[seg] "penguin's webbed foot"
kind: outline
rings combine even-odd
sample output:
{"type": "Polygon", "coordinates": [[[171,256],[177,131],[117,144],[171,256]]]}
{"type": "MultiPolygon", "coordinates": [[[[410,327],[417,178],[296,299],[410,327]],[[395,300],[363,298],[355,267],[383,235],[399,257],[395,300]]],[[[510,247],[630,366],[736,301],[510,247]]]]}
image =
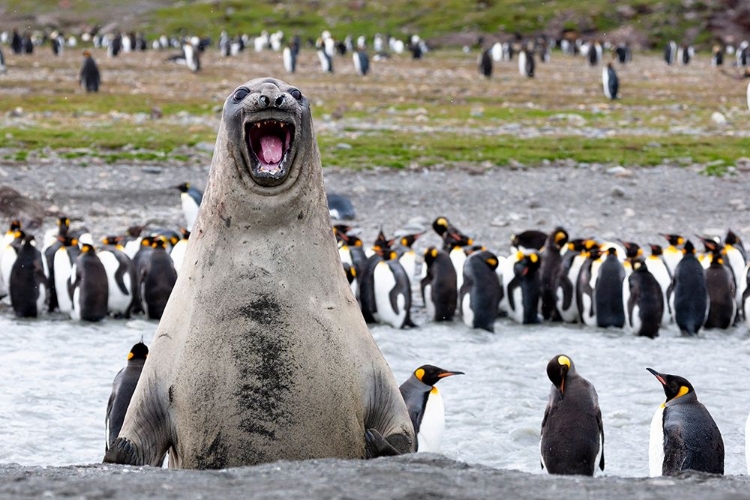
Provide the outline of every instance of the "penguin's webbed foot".
{"type": "Polygon", "coordinates": [[[366,450],[366,458],[371,459],[384,456],[394,456],[402,454],[398,449],[385,438],[375,429],[371,428],[365,432],[366,450]]]}
{"type": "Polygon", "coordinates": [[[136,447],[130,440],[122,438],[117,438],[106,452],[102,463],[111,463],[129,465],[144,465],[143,461],[140,456],[136,447]]]}

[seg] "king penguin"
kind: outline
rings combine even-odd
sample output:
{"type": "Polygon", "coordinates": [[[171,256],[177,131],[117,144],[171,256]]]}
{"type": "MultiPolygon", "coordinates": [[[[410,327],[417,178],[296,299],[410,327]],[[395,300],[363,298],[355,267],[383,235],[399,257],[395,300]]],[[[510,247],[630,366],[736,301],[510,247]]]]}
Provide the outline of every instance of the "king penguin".
{"type": "Polygon", "coordinates": [[[363,76],[367,75],[369,71],[370,67],[369,58],[366,51],[362,49],[353,51],[353,64],[356,71],[358,75],[363,76]]]}
{"type": "Polygon", "coordinates": [[[70,315],[72,308],[72,297],[69,286],[71,281],[74,264],[81,251],[78,245],[78,239],[69,234],[62,238],[62,246],[54,253],[53,265],[54,273],[49,279],[54,280],[59,311],[65,314],[70,315]]]}
{"type": "Polygon", "coordinates": [[[738,320],[743,316],[744,312],[742,308],[743,284],[744,272],[747,262],[747,257],[742,240],[732,230],[728,230],[724,242],[724,246],[723,253],[725,254],[727,262],[732,271],[735,285],[735,298],[738,310],[737,312],[738,320]]]}
{"type": "Polygon", "coordinates": [[[566,248],[569,236],[566,230],[561,227],[557,227],[547,238],[542,255],[539,273],[541,297],[541,311],[543,319],[547,320],[558,321],[562,319],[559,311],[557,307],[557,289],[561,278],[562,268],[562,258],[561,251],[566,248]]]}
{"type": "Polygon", "coordinates": [[[649,271],[658,282],[662,292],[663,300],[663,308],[661,324],[662,327],[668,327],[671,322],[672,315],[667,298],[667,292],[672,280],[672,276],[662,256],[663,251],[661,246],[653,244],[649,244],[652,253],[647,257],[646,262],[649,271]]]}
{"type": "Polygon", "coordinates": [[[547,374],[552,383],[549,399],[542,422],[540,447],[541,465],[551,474],[571,475],[575,474],[593,476],[597,465],[603,471],[605,466],[604,451],[604,435],[602,417],[598,402],[598,397],[594,386],[578,374],[571,359],[565,355],[558,355],[551,359],[547,366],[547,374]]]}
{"type": "Polygon", "coordinates": [[[613,100],[617,98],[619,86],[619,82],[618,77],[613,67],[611,61],[603,68],[602,75],[602,79],[604,95],[609,99],[613,100]]]}
{"type": "Polygon", "coordinates": [[[695,249],[692,242],[688,240],[683,247],[684,256],[676,267],[673,276],[673,280],[667,293],[668,299],[675,321],[684,335],[692,336],[697,335],[705,321],[709,304],[706,280],[703,267],[695,255],[695,249]]]}
{"type": "Polygon", "coordinates": [[[704,327],[707,329],[717,328],[722,329],[727,329],[733,324],[737,307],[736,306],[734,278],[731,269],[725,263],[724,259],[720,253],[712,253],[710,265],[705,271],[706,284],[709,300],[709,308],[704,327]]]}
{"type": "Polygon", "coordinates": [[[190,235],[190,231],[183,227],[184,228],[180,228],[181,238],[172,248],[170,255],[172,259],[175,270],[179,273],[187,248],[189,240],[190,235]]]}
{"type": "Polygon", "coordinates": [[[71,319],[95,322],[100,321],[108,315],[108,279],[106,271],[93,246],[89,244],[83,244],[79,255],[76,259],[71,272],[69,291],[72,304],[70,314],[71,319]]]}
{"type": "Polygon", "coordinates": [[[576,294],[580,320],[584,324],[590,326],[596,326],[597,322],[595,304],[595,297],[594,292],[596,288],[596,282],[598,278],[598,269],[602,262],[602,255],[601,250],[598,246],[592,245],[585,254],[587,257],[580,268],[576,284],[576,294]]]}
{"type": "Polygon", "coordinates": [[[587,245],[592,246],[596,244],[593,240],[577,239],[567,243],[567,249],[562,259],[561,270],[561,275],[558,281],[558,288],[556,292],[557,302],[557,308],[563,321],[569,323],[577,323],[580,319],[578,307],[576,288],[579,273],[582,265],[587,259],[587,245]]]}
{"type": "Polygon", "coordinates": [[[2,277],[2,285],[0,285],[4,296],[10,294],[10,277],[18,252],[23,244],[23,239],[26,235],[20,228],[20,222],[16,225],[11,223],[12,231],[7,232],[3,240],[2,246],[0,249],[0,277],[2,277]]]}
{"type": "Polygon", "coordinates": [[[11,305],[17,317],[37,317],[44,309],[47,293],[47,279],[44,273],[41,252],[36,248],[34,235],[26,235],[18,252],[10,274],[10,295],[11,305]]]}
{"type": "Polygon", "coordinates": [[[100,73],[96,63],[91,55],[90,51],[86,50],[83,53],[84,58],[79,76],[79,81],[82,88],[87,92],[98,92],[101,81],[100,73]]]}
{"type": "Polygon", "coordinates": [[[640,261],[636,261],[632,263],[633,271],[627,279],[630,292],[625,304],[625,312],[628,326],[636,335],[654,338],[658,335],[659,328],[662,322],[665,303],[663,293],[658,281],[649,270],[647,264],[640,261]]]}
{"type": "Polygon", "coordinates": [[[458,298],[457,277],[455,268],[448,253],[431,246],[424,253],[424,262],[427,268],[427,275],[421,280],[420,287],[428,318],[432,321],[452,321],[457,305],[458,298]]]}
{"type": "Polygon", "coordinates": [[[129,318],[135,299],[135,290],[137,286],[135,267],[132,261],[125,253],[123,247],[118,242],[116,237],[108,236],[102,240],[105,246],[97,254],[106,272],[108,283],[108,313],[119,318],[129,318]]]}
{"type": "Polygon", "coordinates": [[[462,287],[460,291],[460,302],[462,310],[462,319],[469,328],[479,328],[494,333],[494,324],[497,317],[502,291],[496,270],[498,266],[498,257],[491,252],[485,250],[474,253],[468,257],[463,270],[464,278],[462,287]]]}
{"type": "Polygon", "coordinates": [[[296,69],[296,62],[297,56],[291,45],[289,45],[283,49],[282,55],[283,63],[284,68],[287,73],[294,73],[296,69]]]}
{"type": "Polygon", "coordinates": [[[400,387],[400,392],[406,404],[417,438],[417,452],[439,452],[445,425],[444,408],[442,397],[435,384],[442,379],[450,376],[464,374],[459,371],[447,371],[432,365],[423,365],[415,370],[413,374],[400,387]]]}
{"type": "Polygon", "coordinates": [[[53,313],[58,307],[58,302],[54,276],[54,264],[55,254],[63,244],[65,237],[68,233],[70,224],[70,218],[63,216],[58,218],[57,222],[58,228],[58,233],[53,242],[51,243],[42,250],[45,273],[48,278],[48,311],[53,313]]]}
{"type": "Polygon", "coordinates": [[[199,208],[202,201],[203,193],[189,183],[186,182],[174,187],[181,192],[181,203],[186,222],[186,227],[188,231],[192,231],[193,226],[197,217],[199,208]]]}
{"type": "Polygon", "coordinates": [[[540,256],[536,253],[523,254],[519,252],[517,260],[513,266],[514,277],[510,281],[504,291],[508,299],[508,314],[510,318],[521,324],[535,324],[541,321],[538,313],[540,297],[540,293],[537,276],[540,265],[540,256]]]}
{"type": "Polygon", "coordinates": [[[479,57],[478,65],[480,73],[488,79],[491,78],[493,70],[493,64],[492,49],[490,48],[482,51],[479,57]]]}
{"type": "Polygon", "coordinates": [[[625,321],[623,297],[623,282],[625,278],[625,270],[617,255],[615,248],[609,247],[606,257],[599,268],[594,293],[595,306],[597,326],[604,328],[612,327],[623,328],[625,321]]]}
{"type": "Polygon", "coordinates": [[[113,382],[111,394],[108,401],[105,420],[105,432],[106,436],[105,451],[110,447],[119,434],[130,402],[140,376],[149,351],[147,346],[140,341],[132,347],[127,358],[127,365],[118,372],[113,382]]]}
{"type": "Polygon", "coordinates": [[[656,410],[651,423],[649,449],[649,468],[651,477],[674,474],[683,470],[692,470],[717,474],[724,474],[724,443],[719,429],[705,406],[698,401],[694,388],[689,381],[682,377],[657,372],[650,368],[646,368],[662,384],[667,400],[656,410]]]}
{"type": "Polygon", "coordinates": [[[685,239],[681,236],[676,234],[663,234],[669,244],[666,248],[663,249],[663,258],[671,275],[674,275],[675,269],[677,265],[683,256],[682,248],[685,243],[685,239]]]}
{"type": "Polygon", "coordinates": [[[166,251],[166,243],[164,238],[156,238],[152,244],[153,249],[140,272],[139,281],[140,290],[139,294],[143,310],[150,319],[160,319],[168,300],[177,278],[177,273],[174,267],[172,259],[166,251]]]}
{"type": "Polygon", "coordinates": [[[397,253],[399,261],[404,268],[410,281],[414,280],[416,275],[416,253],[412,247],[421,235],[420,233],[416,233],[412,234],[406,234],[398,238],[399,245],[394,249],[397,253]]]}

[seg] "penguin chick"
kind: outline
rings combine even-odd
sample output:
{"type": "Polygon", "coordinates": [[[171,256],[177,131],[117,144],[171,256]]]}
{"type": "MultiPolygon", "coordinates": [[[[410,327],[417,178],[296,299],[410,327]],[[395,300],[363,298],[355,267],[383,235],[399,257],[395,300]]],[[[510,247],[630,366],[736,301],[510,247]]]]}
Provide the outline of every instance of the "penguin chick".
{"type": "Polygon", "coordinates": [[[657,372],[650,368],[646,368],[662,384],[667,400],[657,409],[651,422],[649,450],[649,467],[651,477],[674,474],[682,470],[692,470],[720,474],[724,474],[724,443],[719,429],[705,406],[698,401],[694,388],[689,381],[682,377],[657,372]]]}
{"type": "Polygon", "coordinates": [[[444,416],[444,407],[442,398],[435,384],[443,378],[464,373],[459,371],[448,371],[432,365],[421,365],[400,387],[400,392],[406,404],[417,438],[417,452],[439,452],[445,423],[444,416]]]}
{"type": "Polygon", "coordinates": [[[551,359],[547,366],[547,374],[553,385],[550,392],[549,399],[542,422],[540,448],[541,466],[552,474],[577,474],[593,476],[597,463],[602,472],[605,466],[604,451],[604,436],[602,418],[598,402],[598,397],[594,386],[578,374],[571,359],[565,355],[558,355],[551,359]]]}
{"type": "Polygon", "coordinates": [[[106,437],[105,452],[110,447],[119,434],[131,399],[135,389],[149,351],[147,346],[140,341],[132,347],[127,358],[127,365],[118,372],[113,382],[111,394],[108,401],[105,420],[106,437]]]}

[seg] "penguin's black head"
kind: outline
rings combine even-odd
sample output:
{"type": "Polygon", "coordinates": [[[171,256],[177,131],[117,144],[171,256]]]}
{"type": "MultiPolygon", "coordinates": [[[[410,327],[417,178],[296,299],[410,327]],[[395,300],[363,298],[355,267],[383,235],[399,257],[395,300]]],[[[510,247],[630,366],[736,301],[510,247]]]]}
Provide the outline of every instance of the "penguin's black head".
{"type": "Polygon", "coordinates": [[[190,189],[190,184],[189,182],[184,182],[174,187],[180,191],[180,192],[185,193],[190,189]]]}
{"type": "Polygon", "coordinates": [[[102,238],[102,243],[106,245],[117,245],[121,241],[120,237],[112,235],[109,235],[102,238]]]}
{"type": "Polygon", "coordinates": [[[432,386],[436,384],[440,379],[450,376],[464,374],[464,372],[456,371],[448,371],[432,365],[423,365],[415,370],[414,375],[418,380],[427,385],[432,386]]]}
{"type": "Polygon", "coordinates": [[[585,245],[586,241],[585,239],[575,239],[567,242],[567,247],[568,251],[579,253],[585,249],[585,245]]]}
{"type": "Polygon", "coordinates": [[[354,267],[349,264],[345,262],[343,264],[344,271],[348,282],[350,285],[354,280],[356,277],[356,271],[354,267]]]}
{"type": "Polygon", "coordinates": [[[718,266],[723,266],[725,262],[723,257],[721,253],[712,253],[711,256],[711,265],[715,267],[718,266]]]}
{"type": "Polygon", "coordinates": [[[568,374],[568,373],[575,372],[575,368],[571,359],[565,355],[561,354],[552,358],[547,365],[547,374],[550,380],[553,384],[560,392],[562,396],[564,396],[565,386],[565,380],[568,374]]]}
{"type": "Polygon", "coordinates": [[[70,225],[70,220],[67,216],[63,216],[58,218],[57,222],[58,228],[62,229],[63,228],[68,229],[70,225]]]}
{"type": "Polygon", "coordinates": [[[637,243],[631,242],[621,241],[621,242],[625,249],[626,258],[630,259],[634,259],[641,256],[643,252],[639,245],[637,243]]]}
{"type": "Polygon", "coordinates": [[[633,272],[647,272],[648,270],[646,263],[641,260],[636,260],[632,261],[632,266],[633,272]]]}
{"type": "Polygon", "coordinates": [[[478,252],[481,252],[486,251],[486,247],[482,245],[471,245],[463,248],[465,255],[469,256],[478,252]]]}
{"type": "Polygon", "coordinates": [[[725,240],[725,244],[734,246],[742,243],[739,237],[730,229],[729,229],[726,236],[725,240]]]}
{"type": "Polygon", "coordinates": [[[474,243],[473,239],[462,233],[459,231],[456,230],[452,231],[447,231],[442,235],[445,249],[452,249],[458,247],[463,247],[471,245],[474,243]]]}
{"type": "Polygon", "coordinates": [[[411,248],[411,247],[417,240],[421,235],[420,233],[416,233],[418,234],[413,234],[405,235],[400,238],[400,244],[405,247],[411,248]]]}
{"type": "Polygon", "coordinates": [[[663,253],[662,247],[659,245],[653,244],[649,244],[649,246],[651,250],[651,255],[657,257],[662,255],[663,253]]]}
{"type": "Polygon", "coordinates": [[[682,236],[675,234],[662,234],[666,239],[669,243],[671,245],[677,247],[682,245],[685,244],[685,240],[682,236]]]}
{"type": "Polygon", "coordinates": [[[187,240],[189,239],[191,232],[186,229],[187,228],[182,227],[178,229],[182,235],[182,239],[187,240]]]}
{"type": "Polygon", "coordinates": [[[140,342],[132,347],[128,355],[128,361],[133,360],[138,360],[140,359],[145,360],[149,352],[148,347],[144,343],[140,342]]]}
{"type": "Polygon", "coordinates": [[[439,251],[436,247],[430,247],[425,250],[424,255],[424,261],[427,266],[431,265],[434,261],[438,255],[439,251]]]}
{"type": "Polygon", "coordinates": [[[483,251],[482,253],[487,255],[482,255],[483,260],[493,271],[497,269],[499,263],[498,259],[496,255],[488,251],[483,251]]]}
{"type": "Polygon", "coordinates": [[[602,251],[600,247],[596,246],[595,246],[589,249],[589,258],[593,260],[596,260],[600,258],[602,254],[602,251]]]}
{"type": "Polygon", "coordinates": [[[560,250],[568,243],[569,237],[568,233],[565,229],[561,227],[557,227],[550,235],[548,241],[550,243],[556,248],[560,250]]]}
{"type": "Polygon", "coordinates": [[[151,244],[152,248],[157,249],[165,249],[166,247],[166,243],[167,241],[165,237],[161,236],[160,237],[154,238],[151,244]]]}
{"type": "Polygon", "coordinates": [[[541,250],[547,239],[547,234],[541,231],[535,230],[527,230],[516,235],[512,235],[511,240],[511,245],[517,248],[521,248],[541,250]]]}
{"type": "Polygon", "coordinates": [[[523,254],[520,250],[517,255],[518,261],[514,266],[514,274],[522,277],[533,274],[538,270],[541,264],[541,259],[538,253],[523,254]]]}
{"type": "Polygon", "coordinates": [[[690,240],[687,240],[684,245],[683,252],[683,254],[687,255],[691,254],[695,255],[696,251],[694,246],[690,240]]]}
{"type": "Polygon", "coordinates": [[[388,260],[386,257],[390,252],[393,241],[386,238],[381,228],[372,248],[375,253],[388,260]]]}
{"type": "Polygon", "coordinates": [[[34,235],[29,234],[25,234],[23,238],[23,242],[25,246],[36,246],[35,238],[34,235]]]}
{"type": "Polygon", "coordinates": [[[85,254],[94,254],[95,252],[94,248],[92,245],[88,244],[83,244],[81,250],[82,253],[85,254]]]}
{"type": "Polygon", "coordinates": [[[701,241],[704,245],[704,251],[707,253],[719,253],[721,249],[719,243],[713,239],[697,236],[701,241]]]}
{"type": "Polygon", "coordinates": [[[22,225],[20,221],[18,220],[11,220],[9,230],[9,232],[13,233],[16,231],[21,229],[22,225]]]}
{"type": "Polygon", "coordinates": [[[616,248],[612,247],[609,247],[607,250],[607,255],[610,256],[617,256],[617,252],[616,248]]]}
{"type": "Polygon", "coordinates": [[[662,385],[666,396],[666,402],[668,402],[694,392],[694,388],[689,381],[682,377],[668,374],[662,374],[650,368],[646,369],[655,376],[662,385]]]}
{"type": "Polygon", "coordinates": [[[141,239],[141,244],[142,246],[149,247],[153,246],[154,238],[151,236],[146,236],[141,239]]]}
{"type": "Polygon", "coordinates": [[[432,225],[432,227],[438,235],[443,236],[444,233],[449,229],[450,225],[446,217],[440,217],[436,218],[432,225]]]}

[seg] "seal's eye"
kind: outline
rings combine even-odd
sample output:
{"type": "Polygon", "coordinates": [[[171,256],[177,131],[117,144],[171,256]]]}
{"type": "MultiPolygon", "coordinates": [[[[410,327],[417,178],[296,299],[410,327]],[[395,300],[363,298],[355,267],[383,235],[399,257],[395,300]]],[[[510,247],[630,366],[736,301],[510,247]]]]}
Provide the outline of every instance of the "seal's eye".
{"type": "Polygon", "coordinates": [[[302,96],[301,92],[297,89],[291,89],[289,92],[289,94],[297,100],[301,100],[302,96]]]}
{"type": "Polygon", "coordinates": [[[236,90],[233,96],[233,100],[236,102],[241,102],[249,93],[249,89],[242,87],[240,87],[240,88],[236,90]]]}

